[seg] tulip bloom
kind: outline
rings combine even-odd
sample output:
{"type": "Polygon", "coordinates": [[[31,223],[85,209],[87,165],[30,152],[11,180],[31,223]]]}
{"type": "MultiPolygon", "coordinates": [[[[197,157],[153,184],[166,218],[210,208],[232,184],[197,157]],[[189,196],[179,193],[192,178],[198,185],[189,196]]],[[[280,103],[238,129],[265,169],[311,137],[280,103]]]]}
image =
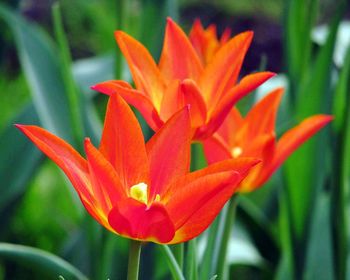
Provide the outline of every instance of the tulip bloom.
{"type": "Polygon", "coordinates": [[[220,39],[218,39],[216,25],[212,24],[205,29],[203,27],[200,20],[196,19],[189,34],[189,38],[193,46],[201,60],[204,65],[208,64],[212,59],[217,51],[229,40],[232,31],[228,28],[225,29],[220,39]]]}
{"type": "Polygon", "coordinates": [[[130,108],[120,96],[114,94],[109,100],[101,143],[97,150],[87,137],[84,144],[86,155],[86,160],[66,142],[38,126],[16,125],[19,129],[62,169],[72,183],[88,213],[103,226],[112,232],[131,239],[161,243],[176,243],[183,242],[195,237],[208,227],[225,203],[232,195],[250,168],[258,162],[254,159],[247,159],[225,161],[189,174],[190,154],[190,145],[192,136],[189,113],[187,106],[175,115],[145,144],[141,129],[130,108]]]}
{"type": "Polygon", "coordinates": [[[222,125],[212,137],[204,142],[205,155],[209,163],[213,163],[222,160],[230,158],[251,157],[256,157],[262,159],[262,163],[252,169],[247,177],[240,183],[240,191],[247,192],[254,190],[264,184],[278,167],[285,161],[290,154],[328,123],[332,120],[332,116],[322,115],[317,115],[307,118],[300,124],[286,132],[278,141],[276,141],[275,126],[275,122],[278,108],[283,93],[283,89],[277,89],[266,96],[254,106],[244,119],[236,108],[232,110],[222,125]]]}
{"type": "Polygon", "coordinates": [[[191,125],[195,132],[194,139],[199,140],[209,137],[220,125],[236,102],[275,74],[268,72],[255,73],[244,77],[238,82],[239,73],[246,53],[253,37],[253,32],[247,32],[237,35],[226,43],[217,51],[208,65],[204,66],[187,36],[176,23],[168,19],[162,52],[159,65],[157,65],[145,47],[139,42],[122,31],[115,32],[117,42],[128,63],[136,88],[135,90],[126,82],[117,80],[103,82],[91,88],[109,95],[119,94],[130,104],[138,109],[152,129],[156,131],[175,113],[186,105],[190,103],[191,125]]]}

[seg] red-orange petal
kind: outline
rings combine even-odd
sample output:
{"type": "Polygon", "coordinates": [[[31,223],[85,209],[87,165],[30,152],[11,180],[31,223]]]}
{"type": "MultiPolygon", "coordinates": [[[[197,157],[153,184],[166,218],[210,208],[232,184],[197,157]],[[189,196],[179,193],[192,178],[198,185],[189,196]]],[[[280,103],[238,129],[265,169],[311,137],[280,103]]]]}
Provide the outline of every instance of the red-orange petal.
{"type": "Polygon", "coordinates": [[[124,100],[131,105],[137,108],[145,119],[149,126],[155,131],[159,129],[163,124],[155,107],[151,100],[141,92],[133,89],[126,82],[120,81],[108,81],[97,84],[91,87],[92,89],[108,95],[118,94],[123,97],[124,100]]]}
{"type": "Polygon", "coordinates": [[[205,123],[206,119],[206,105],[197,86],[194,81],[189,79],[186,79],[181,82],[179,80],[175,80],[171,81],[167,88],[167,90],[162,101],[161,110],[160,116],[163,121],[167,120],[173,115],[186,105],[190,105],[191,124],[193,128],[199,127],[205,123]]]}
{"type": "Polygon", "coordinates": [[[214,135],[219,135],[222,139],[228,146],[233,147],[235,144],[235,142],[237,134],[241,128],[244,123],[244,120],[239,111],[236,107],[233,107],[229,113],[228,114],[221,126],[219,127],[214,135]]]}
{"type": "Polygon", "coordinates": [[[232,171],[225,172],[217,173],[201,177],[195,180],[173,193],[172,197],[166,205],[170,217],[174,223],[176,231],[176,235],[172,243],[184,242],[195,237],[207,228],[225,204],[233,194],[242,178],[238,172],[232,171]]]}
{"type": "Polygon", "coordinates": [[[276,147],[274,156],[272,160],[270,165],[264,169],[264,175],[262,173],[261,184],[268,179],[271,175],[287,158],[293,152],[306,141],[310,138],[333,119],[333,117],[328,115],[316,115],[306,119],[301,123],[295,127],[286,132],[279,140],[276,147]]]}
{"type": "MultiPolygon", "coordinates": [[[[224,160],[212,164],[203,169],[187,174],[181,177],[170,185],[168,187],[161,197],[162,202],[166,204],[172,199],[176,192],[180,191],[183,187],[186,192],[187,185],[202,177],[222,172],[231,171],[235,171],[243,177],[247,175],[250,169],[257,164],[261,162],[260,159],[244,157],[239,157],[241,158],[224,160]]],[[[204,186],[203,190],[204,192],[206,188],[204,186]]]]}
{"type": "Polygon", "coordinates": [[[276,74],[269,72],[260,72],[245,76],[229,93],[225,95],[223,99],[218,104],[210,117],[210,120],[207,126],[203,127],[198,131],[196,135],[196,139],[204,139],[208,137],[217,130],[222,123],[225,119],[227,115],[235,104],[242,98],[255,89],[267,80],[276,74]]]}
{"type": "Polygon", "coordinates": [[[171,80],[178,79],[182,80],[188,78],[192,79],[197,81],[202,72],[203,68],[201,64],[200,60],[197,54],[189,40],[186,35],[180,27],[172,20],[168,17],[162,53],[159,64],[160,71],[165,79],[166,83],[169,83],[171,80]]]}
{"type": "Polygon", "coordinates": [[[80,196],[89,201],[94,202],[91,190],[90,179],[86,160],[69,144],[60,138],[41,128],[36,126],[22,125],[17,124],[16,127],[20,129],[36,146],[60,167],[67,176],[80,196]]]}
{"type": "Polygon", "coordinates": [[[89,138],[86,138],[84,144],[92,184],[92,192],[95,199],[98,203],[106,218],[111,208],[121,200],[126,198],[128,191],[122,183],[116,171],[108,160],[104,156],[101,152],[92,145],[89,138]]]}
{"type": "Polygon", "coordinates": [[[153,201],[158,193],[162,197],[164,190],[172,181],[185,174],[189,171],[190,157],[190,146],[192,135],[190,123],[189,109],[186,107],[176,114],[150,139],[146,145],[148,157],[149,157],[151,182],[150,199],[153,201]]]}
{"type": "Polygon", "coordinates": [[[175,233],[174,226],[165,208],[160,203],[153,203],[150,207],[131,198],[127,198],[114,207],[109,214],[108,218],[110,226],[118,233],[126,237],[143,241],[150,241],[158,243],[167,243],[173,239],[175,233]]]}
{"type": "Polygon", "coordinates": [[[137,89],[145,93],[154,103],[156,108],[159,108],[164,88],[164,84],[158,68],[152,57],[146,48],[139,42],[127,34],[121,31],[116,31],[115,34],[116,39],[119,46],[128,63],[137,89]]]}
{"type": "Polygon", "coordinates": [[[195,128],[205,124],[207,115],[207,110],[206,105],[202,97],[201,93],[199,89],[194,81],[189,79],[186,79],[181,82],[180,89],[181,87],[181,92],[183,95],[183,101],[184,105],[190,104],[190,108],[191,124],[194,129],[195,128]]]}
{"type": "Polygon", "coordinates": [[[256,135],[269,134],[274,133],[277,114],[284,90],[283,88],[279,88],[274,90],[257,103],[249,112],[244,120],[247,124],[246,139],[250,139],[256,135]]]}
{"type": "Polygon", "coordinates": [[[209,65],[205,69],[200,79],[199,84],[200,87],[203,91],[204,98],[207,104],[211,104],[213,108],[218,104],[219,100],[223,97],[224,93],[233,87],[237,80],[243,60],[251,42],[254,33],[249,31],[240,34],[234,37],[216,52],[209,65]]]}
{"type": "Polygon", "coordinates": [[[208,164],[210,164],[231,158],[232,156],[228,146],[227,145],[219,135],[215,134],[213,136],[203,141],[203,145],[206,161],[207,159],[208,164]]]}
{"type": "Polygon", "coordinates": [[[144,139],[141,128],[136,118],[131,109],[123,99],[118,95],[113,94],[110,98],[107,109],[103,131],[101,142],[99,150],[111,164],[115,169],[123,185],[128,188],[141,182],[148,183],[149,179],[149,172],[148,159],[145,146],[144,139]]]}

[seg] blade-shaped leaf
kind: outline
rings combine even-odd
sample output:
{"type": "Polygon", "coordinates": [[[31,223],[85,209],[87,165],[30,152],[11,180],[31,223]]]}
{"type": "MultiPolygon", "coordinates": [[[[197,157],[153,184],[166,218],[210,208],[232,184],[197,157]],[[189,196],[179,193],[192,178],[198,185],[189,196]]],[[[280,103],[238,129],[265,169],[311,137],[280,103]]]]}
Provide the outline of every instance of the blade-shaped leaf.
{"type": "MultiPolygon", "coordinates": [[[[18,131],[13,125],[15,123],[27,123],[38,124],[39,122],[38,117],[35,111],[33,104],[29,104],[19,113],[4,131],[0,134],[0,176],[1,180],[0,189],[0,213],[12,206],[15,200],[23,194],[30,179],[42,161],[43,155],[38,151],[36,147],[25,138],[18,131]]],[[[2,219],[1,227],[5,227],[5,221],[2,219]]],[[[5,217],[11,216],[8,212],[5,217]]]]}
{"type": "Polygon", "coordinates": [[[87,277],[67,262],[57,256],[42,250],[34,248],[28,246],[18,245],[7,243],[0,243],[0,257],[3,259],[8,259],[27,266],[40,271],[45,274],[49,277],[56,279],[61,276],[65,279],[87,280],[87,277]]]}
{"type": "Polygon", "coordinates": [[[57,56],[57,50],[49,37],[37,26],[28,22],[4,6],[0,4],[0,15],[12,30],[16,43],[22,68],[24,72],[30,88],[34,104],[39,116],[41,122],[44,127],[73,144],[72,128],[70,122],[70,113],[69,106],[60,70],[60,63],[57,56]]]}

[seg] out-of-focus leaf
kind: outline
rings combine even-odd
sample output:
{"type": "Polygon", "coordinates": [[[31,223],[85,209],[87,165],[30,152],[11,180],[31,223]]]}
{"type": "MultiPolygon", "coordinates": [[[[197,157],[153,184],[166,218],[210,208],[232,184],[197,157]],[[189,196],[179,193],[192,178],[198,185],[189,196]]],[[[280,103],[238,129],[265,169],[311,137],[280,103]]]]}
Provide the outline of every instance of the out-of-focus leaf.
{"type": "Polygon", "coordinates": [[[65,89],[60,70],[59,60],[57,54],[57,50],[49,37],[37,26],[28,22],[2,5],[0,7],[0,15],[12,30],[17,45],[20,61],[30,87],[33,101],[41,122],[44,127],[68,141],[73,144],[73,139],[68,99],[65,93],[65,89]]]}
{"type": "Polygon", "coordinates": [[[2,217],[1,227],[6,227],[6,218],[12,217],[10,213],[4,213],[5,210],[10,211],[10,207],[14,205],[15,200],[23,194],[30,179],[42,161],[43,156],[32,143],[29,142],[26,137],[20,134],[17,129],[12,125],[15,123],[25,123],[38,124],[39,120],[34,108],[33,104],[29,104],[19,113],[4,131],[0,134],[0,175],[1,180],[0,189],[0,217],[2,217]]]}
{"type": "Polygon", "coordinates": [[[31,268],[39,271],[45,274],[52,279],[57,279],[60,275],[67,279],[87,280],[87,277],[67,262],[57,256],[42,250],[26,246],[7,243],[0,243],[0,258],[10,260],[25,265],[31,268]]]}
{"type": "MultiPolygon", "coordinates": [[[[334,63],[339,67],[342,67],[344,64],[347,51],[350,45],[350,21],[345,20],[340,23],[337,35],[335,50],[333,56],[334,63]]],[[[326,25],[322,25],[313,29],[312,36],[313,40],[320,45],[322,45],[325,43],[329,30],[328,26],[326,25]]]]}
{"type": "Polygon", "coordinates": [[[349,92],[350,94],[350,83],[349,79],[350,71],[350,47],[349,47],[347,56],[339,77],[336,87],[334,97],[333,111],[335,116],[335,120],[334,127],[335,127],[334,148],[335,152],[333,156],[334,172],[333,178],[334,186],[332,190],[333,191],[332,210],[333,217],[334,239],[335,263],[337,279],[345,279],[346,275],[348,253],[349,247],[348,243],[350,230],[348,221],[350,202],[349,204],[350,182],[350,110],[348,110],[348,105],[350,101],[349,92]]]}
{"type": "Polygon", "coordinates": [[[227,257],[227,261],[230,265],[235,264],[242,264],[256,266],[258,267],[264,264],[264,260],[250,239],[248,233],[240,223],[236,223],[233,228],[233,232],[229,241],[228,251],[227,257]]]}
{"type": "Polygon", "coordinates": [[[294,96],[294,91],[299,83],[302,81],[307,73],[311,52],[312,43],[310,39],[311,29],[315,21],[318,9],[318,0],[310,0],[306,1],[302,0],[289,0],[285,2],[285,13],[284,17],[285,21],[285,39],[286,65],[288,69],[288,73],[291,79],[292,98],[294,96]]]}
{"type": "Polygon", "coordinates": [[[349,46],[342,70],[341,70],[334,94],[333,112],[334,118],[333,125],[337,133],[340,133],[341,129],[344,128],[345,118],[346,120],[346,114],[349,109],[348,101],[350,100],[348,97],[350,88],[349,89],[350,66],[350,46],[349,46]]]}
{"type": "Polygon", "coordinates": [[[115,54],[113,53],[104,55],[85,59],[77,60],[73,65],[73,73],[75,80],[79,87],[81,91],[85,94],[90,96],[94,96],[97,92],[90,89],[91,86],[103,81],[110,80],[114,79],[114,74],[115,54]]]}
{"type": "Polygon", "coordinates": [[[330,201],[329,195],[323,194],[318,196],[318,200],[315,207],[314,216],[312,220],[309,242],[307,249],[307,255],[305,269],[305,280],[317,279],[322,280],[330,280],[334,279],[334,266],[332,257],[333,255],[330,216],[330,201]]]}
{"type": "Polygon", "coordinates": [[[67,96],[71,120],[72,133],[75,138],[76,143],[81,145],[81,140],[84,135],[84,127],[82,119],[82,97],[74,80],[71,66],[72,62],[71,56],[66,36],[65,36],[59,4],[55,3],[52,9],[52,14],[54,26],[55,35],[58,47],[59,52],[60,70],[65,89],[66,94],[67,96]]]}
{"type": "MultiPolygon", "coordinates": [[[[320,186],[325,173],[324,166],[324,144],[328,142],[324,139],[323,145],[319,147],[322,151],[322,158],[320,153],[316,153],[316,139],[321,139],[319,134],[314,139],[310,140],[295,152],[287,161],[285,167],[287,183],[293,222],[293,229],[298,239],[305,233],[307,220],[313,208],[315,194],[318,190],[316,186],[320,186]],[[316,159],[316,154],[319,158],[316,159]]],[[[297,97],[298,97],[295,110],[298,122],[313,114],[318,114],[324,112],[327,104],[327,94],[329,90],[331,71],[332,59],[337,29],[343,11],[339,9],[333,23],[326,43],[317,55],[315,63],[309,73],[307,79],[298,92],[297,97]]]]}

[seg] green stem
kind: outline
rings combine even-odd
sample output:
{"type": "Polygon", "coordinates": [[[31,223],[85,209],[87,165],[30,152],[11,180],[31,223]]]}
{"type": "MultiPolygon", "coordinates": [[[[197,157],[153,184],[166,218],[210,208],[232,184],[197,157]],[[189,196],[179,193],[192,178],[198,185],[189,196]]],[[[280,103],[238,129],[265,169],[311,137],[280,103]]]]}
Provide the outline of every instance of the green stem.
{"type": "Polygon", "coordinates": [[[228,203],[227,208],[227,212],[226,217],[224,220],[224,227],[221,236],[221,241],[219,245],[218,243],[219,249],[219,251],[216,274],[218,275],[220,279],[227,279],[227,261],[226,263],[227,255],[227,250],[229,243],[230,237],[232,232],[232,228],[234,223],[234,219],[237,206],[237,195],[234,195],[228,203]]]}
{"type": "Polygon", "coordinates": [[[174,256],[181,270],[183,269],[184,250],[184,243],[180,243],[173,246],[172,249],[174,256]]]}
{"type": "Polygon", "coordinates": [[[128,274],[127,279],[130,280],[138,280],[139,269],[140,257],[141,249],[141,245],[142,245],[140,241],[132,240],[130,242],[129,252],[128,269],[128,274]]]}
{"type": "Polygon", "coordinates": [[[185,279],[182,273],[181,269],[178,264],[172,252],[168,246],[166,245],[161,245],[160,247],[162,250],[166,258],[166,260],[169,266],[173,279],[178,280],[185,280],[185,279]]]}

